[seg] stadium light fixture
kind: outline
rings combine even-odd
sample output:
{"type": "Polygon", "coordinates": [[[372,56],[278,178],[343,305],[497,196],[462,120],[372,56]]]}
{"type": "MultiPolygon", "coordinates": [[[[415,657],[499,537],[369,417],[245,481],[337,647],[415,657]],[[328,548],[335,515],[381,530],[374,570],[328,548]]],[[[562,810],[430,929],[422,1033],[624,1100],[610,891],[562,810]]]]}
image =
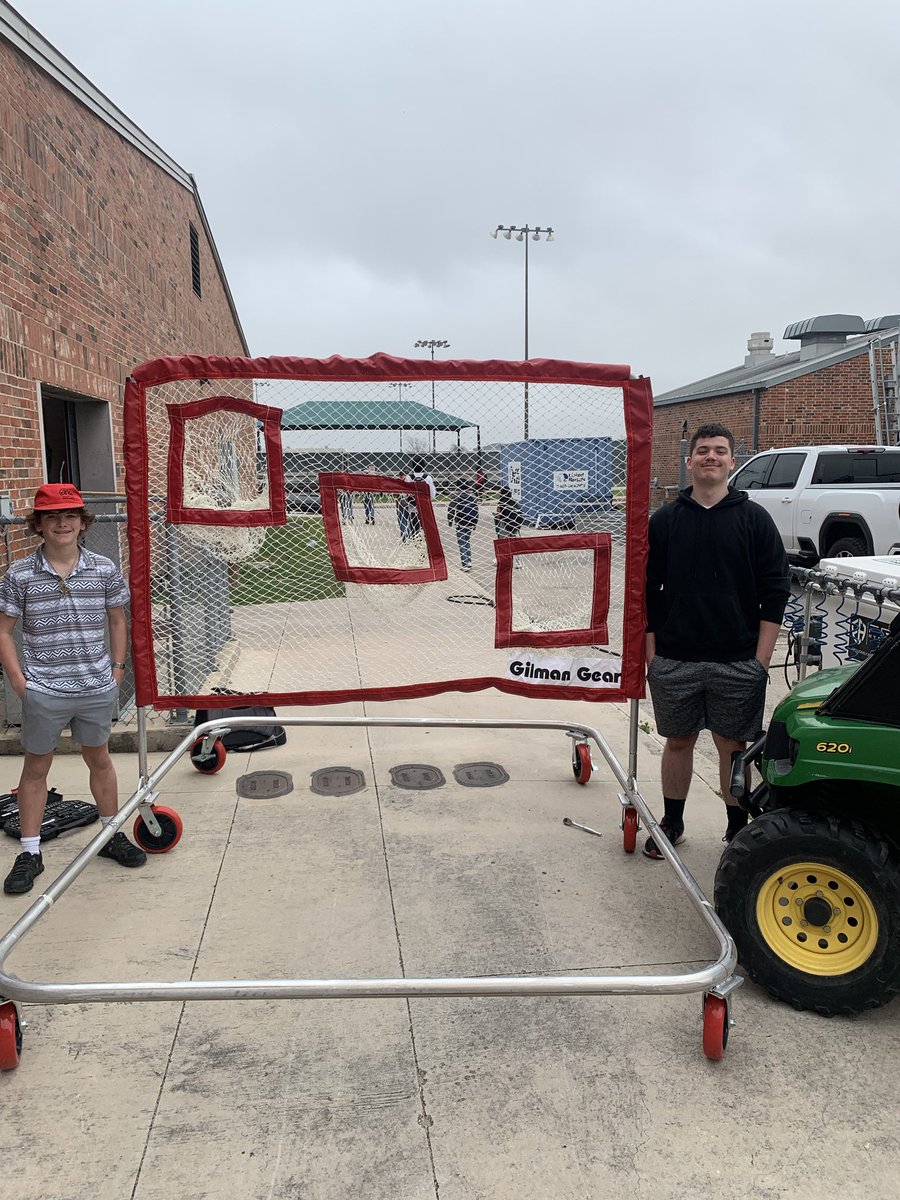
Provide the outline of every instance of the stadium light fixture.
{"type": "MultiPolygon", "coordinates": [[[[533,241],[541,241],[541,235],[545,235],[546,241],[555,241],[553,227],[530,226],[526,224],[522,227],[506,226],[498,225],[491,235],[495,239],[500,232],[508,241],[514,233],[517,241],[524,242],[524,359],[527,363],[529,357],[529,277],[528,234],[533,241]]],[[[524,385],[524,440],[529,440],[529,386],[527,380],[524,385]]]]}
{"type": "MultiPolygon", "coordinates": [[[[434,361],[436,349],[449,348],[450,342],[442,339],[419,339],[414,343],[414,348],[425,348],[430,350],[431,361],[434,361]]],[[[431,382],[432,402],[432,409],[435,410],[435,383],[433,378],[431,382]]],[[[433,430],[431,436],[431,443],[432,453],[434,453],[436,448],[436,431],[433,430]]]]}

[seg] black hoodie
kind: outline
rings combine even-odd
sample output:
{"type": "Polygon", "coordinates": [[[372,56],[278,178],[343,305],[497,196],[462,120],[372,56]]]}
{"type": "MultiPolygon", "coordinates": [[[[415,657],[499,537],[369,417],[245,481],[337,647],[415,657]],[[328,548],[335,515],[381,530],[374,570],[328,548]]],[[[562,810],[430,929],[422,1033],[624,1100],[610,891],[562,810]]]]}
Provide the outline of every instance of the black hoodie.
{"type": "Polygon", "coordinates": [[[781,538],[770,515],[743,492],[730,487],[726,496],[709,510],[696,502],[689,487],[652,515],[649,524],[649,553],[647,571],[647,631],[655,634],[657,654],[682,661],[736,661],[754,658],[761,619],[780,625],[789,594],[789,568],[781,538]]]}

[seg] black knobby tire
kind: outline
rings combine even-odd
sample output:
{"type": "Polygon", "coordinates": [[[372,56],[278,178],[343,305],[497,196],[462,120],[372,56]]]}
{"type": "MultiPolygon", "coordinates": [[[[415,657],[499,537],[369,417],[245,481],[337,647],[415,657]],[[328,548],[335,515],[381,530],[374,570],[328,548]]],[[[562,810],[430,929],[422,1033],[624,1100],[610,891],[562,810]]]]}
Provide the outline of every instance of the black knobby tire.
{"type": "Polygon", "coordinates": [[[762,814],[736,836],[721,858],[715,881],[715,908],[736,942],[739,959],[749,976],[775,996],[799,1009],[809,1009],[825,1015],[858,1013],[884,1004],[900,992],[900,854],[873,830],[857,822],[800,811],[783,809],[762,814]],[[825,902],[834,906],[830,925],[819,924],[825,902]],[[801,929],[804,915],[814,919],[801,929]],[[802,907],[804,894],[812,909],[802,907]]]}
{"type": "Polygon", "coordinates": [[[833,543],[822,557],[826,558],[843,557],[859,557],[868,555],[868,548],[863,538],[845,537],[833,543]]]}

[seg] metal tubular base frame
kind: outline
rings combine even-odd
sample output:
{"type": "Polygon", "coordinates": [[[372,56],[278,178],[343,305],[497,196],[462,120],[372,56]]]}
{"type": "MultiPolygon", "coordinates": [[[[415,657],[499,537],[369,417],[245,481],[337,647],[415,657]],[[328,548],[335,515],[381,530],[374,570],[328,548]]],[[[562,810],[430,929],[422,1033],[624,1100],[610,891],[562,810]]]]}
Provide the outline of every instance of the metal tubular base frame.
{"type": "MultiPolygon", "coordinates": [[[[233,999],[334,999],[386,997],[463,996],[607,995],[709,993],[726,999],[742,980],[735,973],[737,962],[735,944],[700,888],[670,844],[634,783],[635,736],[630,742],[630,775],[626,775],[604,737],[590,726],[572,722],[436,718],[330,718],[278,716],[276,723],[282,726],[350,726],[362,727],[557,730],[596,745],[623,790],[627,803],[632,805],[666,858],[693,905],[718,944],[719,957],[707,967],[679,975],[584,975],[303,980],[289,979],[208,981],[40,983],[24,981],[4,971],[6,957],[70,886],[119,828],[143,806],[147,815],[161,781],[198,738],[226,727],[260,726],[259,716],[211,720],[192,729],[149,777],[146,772],[146,755],[142,755],[141,785],[121,807],[114,822],[100,831],[0,940],[0,999],[21,1003],[56,1004],[233,999]]],[[[635,725],[637,702],[632,702],[631,724],[635,725]]]]}

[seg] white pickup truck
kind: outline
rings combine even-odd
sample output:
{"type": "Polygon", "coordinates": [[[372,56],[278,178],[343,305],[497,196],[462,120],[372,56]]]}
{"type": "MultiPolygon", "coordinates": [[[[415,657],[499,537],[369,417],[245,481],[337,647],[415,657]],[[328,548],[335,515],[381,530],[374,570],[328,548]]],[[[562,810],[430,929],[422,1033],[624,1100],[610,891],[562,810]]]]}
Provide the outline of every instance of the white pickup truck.
{"type": "Polygon", "coordinates": [[[820,446],[773,449],[750,458],[729,480],[733,486],[748,493],[752,500],[766,509],[773,518],[789,555],[807,562],[827,558],[891,554],[900,552],[900,447],[866,446],[820,446]]]}

